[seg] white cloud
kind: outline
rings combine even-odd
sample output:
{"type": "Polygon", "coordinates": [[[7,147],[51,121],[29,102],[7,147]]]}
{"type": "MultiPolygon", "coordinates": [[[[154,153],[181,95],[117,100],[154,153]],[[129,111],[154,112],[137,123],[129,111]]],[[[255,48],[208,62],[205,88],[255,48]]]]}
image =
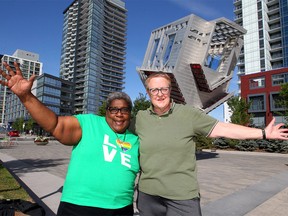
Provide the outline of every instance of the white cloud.
{"type": "Polygon", "coordinates": [[[171,2],[186,10],[190,13],[194,14],[208,20],[223,17],[227,17],[225,18],[232,19],[231,14],[233,14],[233,3],[231,3],[231,0],[217,0],[219,1],[211,0],[200,1],[198,0],[168,0],[171,2]]]}

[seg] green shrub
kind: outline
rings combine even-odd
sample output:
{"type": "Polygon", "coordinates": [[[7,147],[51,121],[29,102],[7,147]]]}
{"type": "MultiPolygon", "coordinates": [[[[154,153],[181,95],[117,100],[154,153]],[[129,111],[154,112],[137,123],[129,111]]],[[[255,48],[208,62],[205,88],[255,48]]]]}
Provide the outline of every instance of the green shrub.
{"type": "Polygon", "coordinates": [[[206,137],[202,135],[198,135],[193,138],[195,139],[193,139],[196,144],[196,149],[198,150],[205,149],[209,149],[213,147],[212,141],[214,140],[211,138],[206,137]]]}
{"type": "Polygon", "coordinates": [[[288,143],[287,141],[277,140],[258,140],[259,148],[260,149],[261,149],[268,152],[283,153],[288,153],[288,143]]]}
{"type": "Polygon", "coordinates": [[[259,147],[259,146],[256,140],[242,140],[234,147],[238,150],[243,151],[254,151],[258,149],[259,147]]]}
{"type": "Polygon", "coordinates": [[[216,138],[213,142],[214,147],[221,149],[235,149],[235,147],[239,142],[239,140],[230,139],[224,138],[216,138]]]}

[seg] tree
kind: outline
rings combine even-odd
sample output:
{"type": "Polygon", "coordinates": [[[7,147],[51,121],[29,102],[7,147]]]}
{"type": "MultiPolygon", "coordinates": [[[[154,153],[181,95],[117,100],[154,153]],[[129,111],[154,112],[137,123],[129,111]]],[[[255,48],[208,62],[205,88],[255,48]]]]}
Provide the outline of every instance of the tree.
{"type": "Polygon", "coordinates": [[[213,138],[210,138],[203,135],[196,135],[193,139],[196,144],[196,150],[207,149],[212,149],[214,147],[213,144],[213,138]]]}
{"type": "MultiPolygon", "coordinates": [[[[238,96],[233,97],[227,101],[227,103],[232,112],[231,119],[231,123],[238,124],[246,126],[251,125],[251,117],[252,115],[248,113],[248,110],[252,102],[248,103],[243,99],[238,96]]],[[[218,138],[214,140],[214,145],[218,148],[230,148],[234,149],[235,147],[239,145],[239,140],[230,139],[224,138],[218,138]]]]}
{"type": "MultiPolygon", "coordinates": [[[[135,117],[139,110],[143,110],[147,109],[150,105],[150,100],[147,99],[146,95],[142,94],[144,93],[139,93],[139,95],[133,102],[134,106],[133,104],[132,113],[132,117],[135,117]]],[[[99,108],[97,114],[101,116],[105,116],[106,112],[106,102],[105,100],[99,108]]]]}
{"type": "Polygon", "coordinates": [[[23,131],[24,118],[22,117],[21,118],[17,118],[15,121],[14,123],[13,121],[12,127],[14,130],[23,131]]]}
{"type": "Polygon", "coordinates": [[[144,93],[139,93],[139,97],[136,98],[133,103],[134,105],[132,109],[132,117],[135,117],[139,110],[145,110],[150,107],[150,100],[147,99],[146,95],[142,94],[144,93]]]}
{"type": "Polygon", "coordinates": [[[227,103],[232,112],[231,118],[231,122],[233,123],[242,125],[247,126],[251,124],[251,114],[248,113],[248,110],[251,104],[251,102],[247,103],[245,99],[238,97],[240,96],[235,96],[233,97],[227,101],[227,103]]]}
{"type": "Polygon", "coordinates": [[[279,115],[284,116],[284,117],[286,121],[286,125],[287,127],[288,117],[288,83],[286,83],[281,85],[281,89],[279,93],[279,98],[280,99],[276,100],[276,106],[283,108],[286,111],[282,112],[277,112],[279,115]]]}
{"type": "Polygon", "coordinates": [[[104,101],[100,107],[98,109],[98,113],[96,113],[100,116],[105,116],[106,112],[106,101],[104,101]]]}
{"type": "Polygon", "coordinates": [[[27,131],[29,131],[33,129],[33,126],[35,122],[34,119],[33,119],[30,117],[25,124],[25,128],[23,128],[27,131]]]}

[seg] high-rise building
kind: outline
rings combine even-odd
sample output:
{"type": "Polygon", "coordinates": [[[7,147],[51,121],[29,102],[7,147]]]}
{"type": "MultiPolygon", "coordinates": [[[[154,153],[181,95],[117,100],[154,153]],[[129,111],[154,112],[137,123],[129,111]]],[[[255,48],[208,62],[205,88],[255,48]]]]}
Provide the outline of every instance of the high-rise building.
{"type": "Polygon", "coordinates": [[[74,83],[74,93],[73,97],[74,105],[74,113],[97,113],[99,107],[107,97],[109,93],[116,91],[122,91],[124,88],[125,70],[126,30],[127,22],[125,4],[122,0],[74,0],[71,4],[64,12],[64,19],[61,56],[60,74],[60,78],[70,81],[74,83]]]}
{"type": "Polygon", "coordinates": [[[238,68],[238,77],[239,93],[241,93],[241,97],[247,99],[247,101],[253,101],[251,110],[249,108],[249,113],[253,114],[253,121],[255,125],[260,126],[266,125],[271,119],[271,115],[276,116],[278,123],[282,118],[277,110],[271,108],[274,96],[279,94],[279,85],[287,82],[288,52],[288,2],[283,0],[234,0],[234,6],[235,22],[244,27],[248,31],[244,36],[244,45],[241,53],[239,57],[238,68]],[[263,75],[264,72],[275,75],[263,75]],[[256,73],[260,75],[251,76],[256,73]],[[244,84],[240,80],[245,80],[244,84]],[[280,84],[278,80],[282,80],[280,84]]]}
{"type": "Polygon", "coordinates": [[[288,28],[288,2],[283,0],[234,0],[234,6],[235,22],[244,27],[248,31],[244,36],[244,42],[243,51],[240,55],[238,65],[239,69],[238,74],[239,76],[263,71],[267,71],[284,67],[288,67],[288,40],[287,36],[288,28]]]}
{"type": "MultiPolygon", "coordinates": [[[[35,74],[37,77],[33,84],[31,91],[38,99],[50,109],[58,115],[71,115],[73,106],[72,107],[73,84],[72,82],[54,76],[49,74],[42,73],[42,68],[43,64],[39,60],[39,54],[34,53],[22,50],[16,50],[12,56],[8,55],[2,55],[1,62],[7,62],[14,70],[14,62],[17,62],[22,72],[23,76],[27,79],[29,79],[31,75],[35,74]]],[[[11,93],[11,91],[6,87],[0,85],[0,89],[1,101],[0,100],[1,107],[1,119],[0,126],[9,126],[18,119],[23,118],[25,122],[31,117],[27,110],[16,95],[11,93]]],[[[6,70],[2,63],[0,66],[4,72],[6,70]]],[[[38,130],[41,129],[37,126],[38,130]]]]}
{"type": "MultiPolygon", "coordinates": [[[[12,56],[10,55],[4,54],[2,57],[2,62],[7,62],[10,66],[10,67],[14,69],[14,62],[18,63],[23,75],[26,79],[29,79],[34,73],[37,77],[38,76],[42,74],[42,64],[39,60],[39,56],[38,54],[22,50],[17,49],[12,56]]],[[[1,124],[5,124],[9,121],[7,115],[6,117],[7,112],[6,112],[8,104],[12,105],[8,109],[16,115],[13,115],[19,117],[23,117],[28,114],[25,108],[22,104],[21,104],[19,100],[16,96],[8,100],[7,99],[10,95],[11,93],[9,89],[5,86],[0,85],[0,122],[1,124]]],[[[6,70],[2,63],[0,66],[3,71],[7,71],[6,70]]]]}
{"type": "Polygon", "coordinates": [[[242,38],[246,31],[242,27],[231,21],[225,18],[221,18],[209,21],[203,19],[193,14],[187,16],[152,31],[143,62],[142,66],[137,69],[143,83],[147,76],[152,73],[163,72],[167,73],[172,79],[172,84],[171,97],[176,102],[191,105],[200,109],[207,113],[214,109],[234,95],[228,92],[228,87],[233,75],[234,70],[243,42],[242,38]]]}
{"type": "MultiPolygon", "coordinates": [[[[71,115],[72,111],[72,107],[71,105],[72,101],[73,89],[73,84],[70,82],[54,76],[49,74],[44,73],[38,76],[34,82],[31,90],[32,94],[36,96],[41,102],[56,114],[60,116],[71,115]]],[[[23,118],[25,122],[31,117],[27,110],[23,105],[15,94],[10,94],[7,98],[5,110],[5,115],[6,125],[10,126],[16,119],[23,118]]],[[[34,131],[38,133],[42,130],[36,123],[34,126],[34,131]]]]}

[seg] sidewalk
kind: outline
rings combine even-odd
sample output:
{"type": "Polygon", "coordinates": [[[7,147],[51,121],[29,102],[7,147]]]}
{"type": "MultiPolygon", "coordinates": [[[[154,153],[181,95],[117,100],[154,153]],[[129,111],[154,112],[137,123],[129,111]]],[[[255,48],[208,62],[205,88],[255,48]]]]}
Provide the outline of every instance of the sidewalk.
{"type": "Polygon", "coordinates": [[[202,194],[202,210],[203,216],[265,216],[282,216],[287,215],[288,207],[288,155],[269,153],[222,151],[217,150],[217,154],[216,158],[204,160],[198,160],[198,169],[200,186],[202,194]]]}
{"type": "MultiPolygon", "coordinates": [[[[201,203],[203,216],[269,216],[273,215],[282,216],[287,215],[288,209],[288,155],[284,154],[224,151],[211,152],[208,150],[197,154],[198,176],[201,192],[201,203]]],[[[59,203],[61,195],[61,190],[64,180],[70,156],[71,147],[61,145],[56,141],[51,141],[47,146],[37,146],[31,141],[20,141],[19,144],[9,148],[0,149],[0,158],[5,166],[15,174],[15,176],[21,180],[34,200],[45,206],[47,212],[47,216],[55,216],[59,203]]]]}
{"type": "Polygon", "coordinates": [[[55,141],[51,141],[45,146],[36,145],[31,141],[19,141],[17,145],[8,148],[0,149],[0,159],[5,167],[9,169],[22,184],[24,188],[30,195],[32,199],[44,207],[46,211],[46,216],[55,216],[57,211],[61,196],[61,192],[64,181],[67,168],[70,157],[71,147],[62,145],[55,141]]]}

